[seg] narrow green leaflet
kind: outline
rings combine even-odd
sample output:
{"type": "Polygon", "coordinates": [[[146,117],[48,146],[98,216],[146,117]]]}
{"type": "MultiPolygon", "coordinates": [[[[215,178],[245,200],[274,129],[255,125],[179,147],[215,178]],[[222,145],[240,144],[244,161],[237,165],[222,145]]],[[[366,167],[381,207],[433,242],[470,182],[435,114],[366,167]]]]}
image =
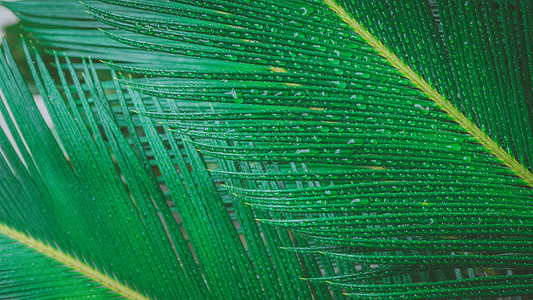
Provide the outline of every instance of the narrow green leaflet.
{"type": "MultiPolygon", "coordinates": [[[[169,298],[193,296],[197,293],[203,293],[201,289],[187,291],[168,289],[169,285],[181,282],[185,285],[202,283],[192,275],[194,268],[189,266],[184,270],[179,266],[186,261],[186,257],[178,257],[171,245],[189,250],[186,242],[171,240],[172,236],[167,233],[166,216],[173,218],[168,207],[160,204],[161,210],[156,206],[157,193],[143,188],[150,179],[141,172],[128,176],[127,183],[142,190],[145,195],[129,193],[117,171],[110,154],[118,161],[126,161],[129,167],[139,163],[129,147],[123,147],[120,151],[109,152],[99,131],[90,132],[81,119],[74,118],[76,107],[68,108],[44,67],[40,58],[36,57],[37,69],[33,68],[38,87],[46,103],[62,145],[67,152],[63,153],[41,116],[10,57],[8,50],[4,48],[6,58],[2,57],[2,91],[11,114],[7,110],[7,106],[2,105],[1,110],[22,160],[3,134],[2,150],[6,177],[2,184],[14,188],[2,190],[2,223],[23,234],[28,234],[61,250],[65,255],[82,259],[120,283],[124,282],[140,294],[169,298]]],[[[91,124],[95,121],[95,116],[90,109],[81,111],[91,124]]],[[[107,132],[106,143],[113,143],[113,136],[107,132]]],[[[106,112],[102,109],[97,117],[106,119],[106,112]]],[[[117,130],[111,122],[107,122],[109,130],[117,130]]],[[[52,271],[43,267],[40,271],[45,274],[52,271]]],[[[128,175],[124,165],[121,174],[128,175]]],[[[192,252],[186,251],[188,255],[192,258],[192,252]]],[[[71,275],[79,278],[79,273],[71,275]]],[[[22,264],[31,262],[17,261],[22,264]]],[[[82,101],[88,100],[82,96],[82,101]]]]}

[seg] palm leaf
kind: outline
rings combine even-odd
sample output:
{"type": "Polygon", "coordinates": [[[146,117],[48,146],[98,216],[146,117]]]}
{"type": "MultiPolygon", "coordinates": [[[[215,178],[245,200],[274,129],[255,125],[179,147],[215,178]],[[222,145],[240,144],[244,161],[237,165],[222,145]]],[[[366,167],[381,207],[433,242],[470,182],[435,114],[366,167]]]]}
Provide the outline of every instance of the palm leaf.
{"type": "MultiPolygon", "coordinates": [[[[160,137],[147,125],[144,129],[148,134],[139,135],[138,129],[141,122],[138,117],[129,115],[128,107],[145,105],[156,110],[176,110],[172,104],[161,103],[145,97],[142,102],[136,102],[138,96],[123,92],[117,82],[98,82],[98,77],[85,77],[86,84],[82,85],[77,79],[76,68],[87,74],[96,74],[96,70],[86,63],[74,64],[56,57],[55,61],[67,102],[72,109],[72,117],[80,123],[80,130],[86,130],[82,125],[89,127],[89,133],[104,131],[102,148],[113,148],[112,157],[126,149],[125,156],[130,157],[137,153],[140,163],[147,165],[147,172],[154,173],[152,179],[146,177],[138,178],[139,162],[135,160],[122,163],[120,156],[115,156],[120,169],[114,177],[123,176],[128,190],[135,200],[135,205],[140,201],[151,206],[152,198],[160,199],[161,195],[174,204],[173,210],[179,210],[180,225],[186,233],[184,242],[179,240],[180,228],[172,228],[172,223],[167,220],[165,224],[171,233],[179,235],[173,239],[173,248],[178,246],[179,258],[192,282],[181,281],[180,294],[195,298],[202,298],[204,293],[217,297],[237,297],[237,295],[271,295],[280,298],[280,291],[292,295],[310,295],[305,284],[298,278],[305,276],[300,269],[296,255],[291,253],[277,254],[272,258],[278,265],[289,266],[294,265],[291,276],[286,276],[282,279],[283,285],[273,280],[276,272],[268,252],[277,249],[281,245],[280,238],[274,230],[270,233],[263,231],[270,244],[265,247],[262,242],[249,242],[245,245],[249,252],[244,250],[239,236],[244,236],[248,241],[252,235],[255,241],[261,241],[261,233],[250,210],[237,215],[232,209],[226,212],[227,199],[221,199],[214,188],[203,164],[195,159],[199,159],[197,151],[189,147],[184,148],[164,134],[160,137]],[[134,152],[127,151],[128,146],[117,133],[119,127],[121,131],[127,129],[134,152]],[[261,291],[250,258],[261,275],[260,281],[271,289],[268,293],[261,291]],[[249,224],[241,230],[235,230],[233,223],[247,217],[249,224]],[[203,278],[199,279],[194,272],[196,268],[201,268],[203,278]],[[199,266],[185,264],[191,262],[191,254],[198,262],[199,266]],[[138,194],[145,188],[153,191],[149,194],[138,194]],[[60,69],[64,69],[71,75],[70,79],[65,76],[60,69]],[[165,182],[160,188],[155,182],[165,182]],[[219,278],[234,278],[230,282],[219,278]],[[164,151],[166,147],[171,148],[166,155],[164,151]],[[131,172],[129,165],[133,165],[135,171],[131,172]],[[97,116],[104,114],[101,118],[96,117],[92,118],[91,114],[97,116]],[[179,171],[173,168],[176,164],[180,167],[179,171]],[[193,255],[189,250],[189,246],[195,251],[193,255]],[[299,286],[297,293],[291,289],[299,286]],[[118,140],[109,140],[108,135],[118,140]],[[154,172],[154,164],[159,168],[154,172]],[[69,81],[73,82],[72,86],[67,85],[69,81]],[[105,114],[106,110],[114,115],[105,114]],[[117,122],[116,127],[111,124],[117,122]],[[91,96],[86,98],[88,92],[91,96]]],[[[91,173],[87,165],[81,164],[77,166],[83,171],[91,173]]],[[[52,112],[53,121],[59,126],[64,120],[56,121],[52,112]]],[[[67,140],[73,138],[68,134],[64,134],[67,140]]],[[[181,104],[180,109],[191,109],[181,104]]],[[[74,129],[67,124],[65,130],[74,129]]],[[[88,176],[102,177],[96,173],[88,176]]],[[[48,108],[53,112],[54,104],[48,108]]],[[[71,164],[76,162],[69,157],[71,164]]],[[[163,230],[162,234],[169,234],[163,230]]]]}
{"type": "MultiPolygon", "coordinates": [[[[532,138],[532,6],[526,1],[423,2],[395,1],[368,3],[361,1],[310,1],[235,3],[227,0],[179,1],[104,0],[87,3],[91,15],[105,24],[102,34],[95,36],[93,45],[77,37],[71,46],[67,42],[77,31],[93,35],[94,29],[69,31],[42,6],[27,22],[48,22],[49,28],[26,27],[41,40],[43,46],[69,50],[70,55],[96,53],[100,59],[108,55],[110,68],[137,76],[101,83],[92,64],[84,64],[86,87],[76,84],[76,71],[66,63],[80,99],[72,99],[65,79],[61,87],[72,107],[82,106],[83,116],[53,117],[72,166],[82,183],[124,175],[126,192],[114,194],[121,206],[97,203],[110,227],[98,224],[92,240],[111,249],[113,230],[136,216],[119,213],[132,211],[130,194],[140,215],[148,214],[149,225],[127,233],[145,235],[152,251],[156,242],[175,244],[182,270],[166,247],[157,248],[150,261],[138,264],[169,281],[143,281],[89,249],[87,241],[67,238],[66,231],[85,229],[71,213],[89,217],[87,209],[65,209],[64,167],[57,166],[58,172],[41,178],[29,166],[30,178],[40,185],[53,185],[52,201],[39,205],[56,208],[61,224],[48,234],[37,230],[45,227],[36,221],[35,229],[18,222],[18,228],[95,261],[96,266],[111,270],[123,281],[158,297],[287,297],[330,297],[322,282],[328,282],[335,297],[342,297],[341,292],[360,298],[411,298],[515,296],[531,294],[531,236],[532,138]],[[164,203],[156,174],[146,166],[156,163],[189,238],[185,242],[164,203]],[[129,115],[127,108],[132,105],[143,114],[160,120],[184,140],[175,142],[173,133],[161,134],[150,120],[129,115]],[[102,155],[74,161],[82,148],[69,140],[80,139],[73,127],[85,132],[84,144],[102,155]],[[108,173],[92,173],[83,161],[97,161],[108,173]],[[230,193],[213,185],[223,176],[230,193]],[[168,282],[180,282],[181,289],[164,290],[168,282]],[[126,127],[133,141],[127,141],[118,129],[126,127]],[[181,157],[177,172],[170,153],[181,157]],[[205,163],[213,165],[212,180],[206,173],[205,163]],[[84,87],[91,93],[93,100],[84,99],[84,87]],[[233,228],[232,217],[240,224],[241,232],[233,228]],[[113,47],[109,54],[101,54],[102,47],[113,47]],[[308,279],[310,287],[297,280],[302,276],[308,279]],[[136,131],[142,125],[146,139],[136,131]],[[108,150],[117,158],[110,161],[108,150]],[[111,89],[116,97],[106,97],[111,89]],[[238,239],[242,232],[245,244],[238,239]]],[[[50,111],[65,105],[41,62],[42,96],[51,99],[50,111]]],[[[105,197],[109,181],[95,181],[95,195],[105,197]]],[[[36,170],[48,169],[47,162],[36,162],[36,170]]],[[[134,259],[139,252],[133,250],[123,260],[134,259]]],[[[61,153],[41,154],[61,160],[61,153]]],[[[60,74],[65,65],[57,59],[60,74]]],[[[24,153],[24,162],[35,156],[24,153]]],[[[20,131],[24,139],[33,133],[20,131]]],[[[91,202],[79,200],[83,208],[91,202]]]]}

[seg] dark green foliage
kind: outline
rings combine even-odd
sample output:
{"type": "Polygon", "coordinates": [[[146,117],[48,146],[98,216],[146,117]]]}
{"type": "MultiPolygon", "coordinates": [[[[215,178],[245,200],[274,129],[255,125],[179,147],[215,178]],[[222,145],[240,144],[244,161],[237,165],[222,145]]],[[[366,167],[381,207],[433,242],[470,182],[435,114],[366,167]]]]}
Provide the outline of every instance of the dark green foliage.
{"type": "MultiPolygon", "coordinates": [[[[7,4],[21,14],[25,29],[42,49],[64,51],[74,60],[55,56],[58,77],[55,83],[37,54],[34,75],[52,118],[60,145],[47,129],[20,78],[3,74],[1,87],[20,129],[21,137],[15,136],[22,162],[6,142],[2,142],[3,157],[12,169],[1,183],[22,187],[19,193],[3,190],[3,210],[23,213],[2,216],[1,222],[81,256],[142,292],[159,299],[188,298],[343,299],[343,293],[362,299],[524,296],[532,293],[533,240],[532,187],[465,129],[337,15],[325,1],[125,0],[88,1],[84,7],[74,1],[56,0],[45,5],[39,1],[24,1],[7,4]],[[37,210],[27,212],[15,205],[24,200],[37,210]],[[16,94],[23,94],[24,106],[15,104],[16,94]],[[80,56],[106,60],[99,65],[80,56]]],[[[485,133],[531,172],[533,159],[532,103],[533,91],[533,5],[528,1],[372,1],[340,1],[336,2],[485,133]]]]}

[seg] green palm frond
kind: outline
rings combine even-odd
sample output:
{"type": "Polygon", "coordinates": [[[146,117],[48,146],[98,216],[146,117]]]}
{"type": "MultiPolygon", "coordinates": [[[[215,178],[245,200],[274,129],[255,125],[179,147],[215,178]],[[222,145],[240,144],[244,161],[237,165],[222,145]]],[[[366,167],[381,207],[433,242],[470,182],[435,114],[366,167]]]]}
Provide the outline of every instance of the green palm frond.
{"type": "MultiPolygon", "coordinates": [[[[42,241],[44,252],[26,244],[20,254],[55,266],[49,257],[52,249],[97,271],[92,281],[126,296],[99,279],[101,275],[135,293],[160,299],[195,298],[330,298],[387,299],[525,296],[533,293],[532,260],[533,115],[533,5],[528,1],[507,0],[489,1],[324,1],[126,0],[101,0],[79,4],[72,1],[55,0],[48,6],[38,1],[20,1],[6,4],[21,16],[25,29],[42,49],[66,52],[73,60],[55,55],[58,78],[51,76],[38,54],[26,50],[39,92],[47,104],[59,141],[50,134],[5,47],[1,88],[9,108],[1,107],[16,148],[1,135],[5,184],[21,191],[2,190],[2,226],[7,246],[20,235],[42,241]],[[110,70],[80,56],[102,59],[110,70]]],[[[78,293],[90,293],[96,284],[43,266],[36,273],[64,278],[87,288],[78,293]]],[[[34,267],[18,277],[22,286],[34,267]]]]}

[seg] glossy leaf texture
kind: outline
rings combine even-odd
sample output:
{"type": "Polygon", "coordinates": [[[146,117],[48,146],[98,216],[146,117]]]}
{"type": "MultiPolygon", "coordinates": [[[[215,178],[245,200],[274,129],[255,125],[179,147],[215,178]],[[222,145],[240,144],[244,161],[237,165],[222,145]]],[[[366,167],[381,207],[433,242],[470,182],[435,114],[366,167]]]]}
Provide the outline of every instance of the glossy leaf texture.
{"type": "MultiPolygon", "coordinates": [[[[63,25],[78,16],[78,4],[65,5],[66,14],[48,13],[45,5],[12,7],[25,12],[27,27],[43,46],[66,50],[69,55],[88,55],[109,60],[106,64],[117,71],[134,75],[99,85],[95,70],[85,63],[69,69],[75,81],[75,67],[93,75],[86,86],[74,87],[79,96],[86,87],[96,100],[84,106],[83,96],[69,106],[95,110],[100,120],[87,119],[91,132],[104,131],[122,142],[106,142],[114,153],[133,147],[129,160],[116,161],[128,189],[138,186],[137,170],[146,171],[145,189],[161,190],[149,185],[163,181],[169,192],[157,199],[171,200],[186,235],[170,228],[185,275],[168,280],[184,287],[167,290],[191,297],[211,297],[322,298],[352,296],[358,298],[433,298],[512,296],[531,295],[532,244],[531,187],[510,166],[446,111],[399,67],[406,65],[531,173],[532,150],[532,5],[527,1],[421,1],[415,5],[412,1],[273,1],[177,0],[173,1],[109,0],[86,2],[90,14],[105,26],[80,16],[85,22],[63,25]],[[376,48],[334,9],[336,5],[400,59],[401,65],[391,63],[390,56],[376,48]],[[130,115],[127,108],[133,106],[144,115],[158,119],[185,141],[165,132],[145,118],[130,115]],[[224,178],[226,188],[215,188],[203,165],[209,165],[215,183],[224,178]],[[182,162],[172,163],[177,153],[183,153],[182,162]],[[114,127],[132,135],[128,141],[114,127]],[[105,37],[93,28],[102,27],[105,37]],[[235,231],[231,219],[239,225],[235,231]]],[[[157,269],[175,271],[169,263],[160,261],[157,269]]],[[[146,192],[133,199],[150,204],[146,192]]],[[[137,284],[133,277],[117,275],[119,279],[137,284]]],[[[149,295],[175,296],[154,290],[149,295]]],[[[68,97],[68,83],[62,87],[68,97]]]]}
{"type": "Polygon", "coordinates": [[[398,57],[401,64],[391,64],[390,55],[376,48],[333,8],[333,1],[239,1],[105,1],[108,5],[87,6],[94,17],[127,33],[104,32],[114,40],[143,49],[196,58],[198,63],[139,67],[107,63],[116,70],[155,77],[147,82],[121,81],[140,93],[182,101],[220,103],[208,112],[170,114],[144,113],[160,119],[203,153],[221,160],[221,168],[212,172],[225,176],[235,198],[266,214],[262,222],[289,230],[315,242],[313,246],[287,249],[318,259],[325,257],[339,260],[332,275],[311,281],[326,281],[359,298],[372,297],[464,297],[530,294],[532,286],[529,282],[531,238],[531,187],[503,160],[446,111],[400,68],[407,65],[472,123],[525,167],[531,170],[531,74],[530,70],[531,8],[527,1],[459,2],[423,2],[415,7],[410,1],[375,2],[343,1],[335,4],[398,57]],[[242,69],[203,66],[205,60],[218,60],[232,66],[240,62],[242,69]]]}
{"type": "MultiPolygon", "coordinates": [[[[83,107],[79,108],[65,101],[38,56],[36,60],[37,66],[32,68],[39,89],[53,121],[56,139],[45,122],[5,48],[7,59],[3,59],[2,90],[5,100],[1,108],[13,143],[3,133],[2,150],[2,159],[4,167],[2,184],[7,187],[2,190],[2,224],[32,236],[97,269],[147,295],[162,295],[168,297],[187,296],[183,291],[169,290],[167,286],[176,282],[190,282],[195,275],[195,269],[189,266],[186,271],[179,266],[193,261],[186,242],[175,234],[179,230],[165,201],[129,147],[124,146],[119,150],[116,145],[125,143],[116,126],[96,93],[89,97],[81,90],[77,97],[83,107]],[[186,249],[189,257],[177,257],[178,250],[186,249]],[[97,122],[107,123],[102,133],[96,126],[97,122]],[[175,229],[169,234],[167,228],[175,229]],[[124,182],[118,174],[123,174],[124,182]]],[[[22,265],[31,265],[32,261],[18,261],[22,265]]],[[[51,271],[44,267],[41,271],[43,276],[51,271]]],[[[67,94],[68,101],[74,101],[71,94],[67,94]]]]}
{"type": "MultiPolygon", "coordinates": [[[[89,128],[89,132],[101,132],[104,148],[110,149],[111,159],[119,165],[117,172],[108,176],[122,177],[126,188],[135,201],[155,202],[156,207],[164,208],[167,203],[177,224],[165,214],[165,234],[174,235],[170,250],[175,252],[181,262],[180,266],[167,265],[168,270],[184,268],[187,279],[167,287],[171,296],[160,291],[149,295],[158,298],[244,298],[248,297],[293,298],[309,298],[313,292],[316,298],[321,299],[329,297],[327,289],[311,287],[299,278],[320,275],[320,268],[314,260],[302,260],[299,254],[278,251],[280,246],[290,244],[295,246],[299,245],[290,234],[285,231],[278,233],[274,227],[261,228],[250,208],[238,203],[240,210],[236,210],[225,188],[219,192],[213,183],[223,180],[220,176],[211,178],[204,165],[216,168],[218,163],[211,158],[201,158],[195,148],[178,141],[159,124],[154,124],[145,118],[141,119],[133,110],[149,110],[159,112],[195,111],[211,107],[210,105],[181,103],[178,108],[175,102],[139,95],[119,84],[116,80],[104,81],[103,78],[114,78],[119,76],[102,65],[78,59],[78,55],[93,55],[108,38],[97,30],[103,39],[96,38],[87,43],[96,47],[80,52],[73,52],[65,49],[69,43],[48,45],[45,37],[67,41],[69,37],[61,37],[68,19],[85,10],[82,6],[67,6],[69,14],[63,12],[64,19],[41,30],[42,35],[35,36],[31,29],[50,21],[46,12],[63,9],[64,1],[53,1],[47,6],[37,6],[31,0],[7,4],[21,16],[35,14],[33,19],[24,19],[23,26],[40,48],[52,54],[63,50],[72,56],[69,60],[61,55],[53,59],[58,77],[55,83],[49,77],[46,83],[53,90],[53,84],[58,84],[62,99],[72,111],[72,118],[89,128]],[[125,152],[130,160],[115,159],[116,153],[125,152]],[[86,116],[86,111],[92,112],[94,119],[86,116]],[[149,189],[153,194],[142,193],[144,189],[149,189]],[[118,142],[107,137],[112,133],[118,142]],[[106,117],[99,117],[102,112],[107,112],[106,117]]],[[[96,26],[90,25],[89,29],[77,28],[82,36],[96,26]]],[[[79,169],[90,168],[90,163],[79,162],[79,169]]],[[[130,56],[128,61],[138,61],[139,56],[130,56]]],[[[111,274],[114,269],[106,265],[104,270],[111,274]]],[[[78,128],[69,128],[70,133],[74,135],[78,128]]],[[[138,288],[137,282],[127,282],[138,288]]],[[[53,125],[59,122],[52,116],[53,125]]],[[[53,110],[56,104],[51,104],[49,109],[53,110]]],[[[147,54],[143,59],[152,60],[147,54]]],[[[79,47],[73,40],[73,48],[79,47]]],[[[60,138],[75,138],[61,135],[60,138]]],[[[154,266],[147,265],[148,270],[154,266]]]]}

